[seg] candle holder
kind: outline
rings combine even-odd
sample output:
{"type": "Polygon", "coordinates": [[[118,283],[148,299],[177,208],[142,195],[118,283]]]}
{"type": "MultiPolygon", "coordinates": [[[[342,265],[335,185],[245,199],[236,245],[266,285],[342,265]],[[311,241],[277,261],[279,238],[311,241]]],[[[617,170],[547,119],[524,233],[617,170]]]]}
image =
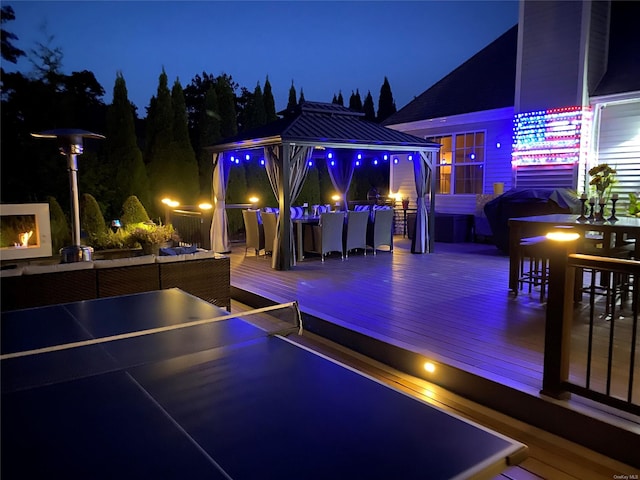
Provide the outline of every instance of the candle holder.
{"type": "Polygon", "coordinates": [[[616,202],[619,200],[616,198],[612,198],[612,213],[610,217],[607,220],[612,223],[618,220],[619,219],[615,216],[616,210],[615,211],[616,202]]]}
{"type": "Polygon", "coordinates": [[[581,206],[580,212],[580,216],[577,219],[578,222],[585,222],[589,219],[585,216],[585,204],[587,200],[586,198],[580,198],[581,206]]]}
{"type": "Polygon", "coordinates": [[[604,210],[606,203],[604,199],[600,198],[599,201],[599,211],[596,212],[595,217],[595,221],[596,223],[603,222],[605,221],[604,212],[604,210]]]}
{"type": "Polygon", "coordinates": [[[591,222],[595,221],[596,218],[594,213],[595,201],[592,197],[589,201],[590,211],[589,215],[587,219],[590,223],[591,222]]]}

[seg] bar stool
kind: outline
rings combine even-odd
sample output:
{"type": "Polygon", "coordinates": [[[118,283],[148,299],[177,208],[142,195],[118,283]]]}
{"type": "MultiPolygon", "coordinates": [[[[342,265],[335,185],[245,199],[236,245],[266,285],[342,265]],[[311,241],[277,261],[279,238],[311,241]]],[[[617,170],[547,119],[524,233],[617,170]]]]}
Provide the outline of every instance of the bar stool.
{"type": "Polygon", "coordinates": [[[540,291],[540,302],[544,302],[546,290],[548,285],[548,257],[545,246],[546,236],[538,236],[536,237],[522,238],[519,244],[520,271],[518,280],[519,290],[523,290],[524,285],[528,285],[528,292],[531,293],[534,287],[539,287],[540,291]]]}

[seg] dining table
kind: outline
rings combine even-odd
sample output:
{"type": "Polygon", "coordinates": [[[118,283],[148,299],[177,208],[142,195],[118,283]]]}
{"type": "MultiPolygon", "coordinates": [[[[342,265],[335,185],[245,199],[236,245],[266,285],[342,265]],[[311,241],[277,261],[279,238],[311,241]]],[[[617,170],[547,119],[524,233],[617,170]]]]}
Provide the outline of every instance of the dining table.
{"type": "Polygon", "coordinates": [[[586,253],[589,240],[595,238],[601,246],[598,250],[598,256],[610,256],[624,247],[630,247],[631,255],[636,260],[640,259],[640,218],[624,216],[610,220],[598,221],[591,221],[576,214],[550,214],[533,216],[512,218],[508,219],[509,231],[509,253],[510,257],[509,274],[509,290],[517,292],[520,263],[520,251],[519,244],[523,238],[540,235],[544,235],[556,227],[570,227],[576,232],[580,234],[577,247],[578,253],[586,253]]]}

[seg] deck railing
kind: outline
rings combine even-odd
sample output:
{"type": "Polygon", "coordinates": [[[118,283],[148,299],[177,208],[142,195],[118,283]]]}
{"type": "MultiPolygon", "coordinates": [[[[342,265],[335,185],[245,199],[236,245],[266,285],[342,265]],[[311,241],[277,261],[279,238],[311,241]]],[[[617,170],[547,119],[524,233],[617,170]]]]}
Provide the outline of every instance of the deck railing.
{"type": "Polygon", "coordinates": [[[637,350],[639,341],[638,332],[638,316],[640,292],[640,261],[572,253],[572,245],[550,245],[549,254],[549,292],[546,315],[544,372],[542,393],[557,398],[566,398],[572,393],[612,407],[638,415],[640,411],[640,354],[637,350]]]}

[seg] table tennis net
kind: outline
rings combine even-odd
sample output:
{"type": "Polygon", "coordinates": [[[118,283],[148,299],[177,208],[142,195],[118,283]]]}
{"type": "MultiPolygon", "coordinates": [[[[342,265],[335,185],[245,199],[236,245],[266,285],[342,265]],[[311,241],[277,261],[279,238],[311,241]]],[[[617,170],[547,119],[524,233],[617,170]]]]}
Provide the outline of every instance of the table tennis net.
{"type": "Polygon", "coordinates": [[[93,337],[14,352],[2,352],[0,358],[2,370],[1,385],[4,392],[19,390],[132,368],[138,366],[188,355],[215,356],[218,349],[240,348],[248,342],[254,342],[269,336],[302,333],[301,315],[296,301],[257,309],[248,309],[244,311],[209,318],[193,320],[171,325],[163,325],[147,329],[115,333],[97,338],[93,337]]]}

